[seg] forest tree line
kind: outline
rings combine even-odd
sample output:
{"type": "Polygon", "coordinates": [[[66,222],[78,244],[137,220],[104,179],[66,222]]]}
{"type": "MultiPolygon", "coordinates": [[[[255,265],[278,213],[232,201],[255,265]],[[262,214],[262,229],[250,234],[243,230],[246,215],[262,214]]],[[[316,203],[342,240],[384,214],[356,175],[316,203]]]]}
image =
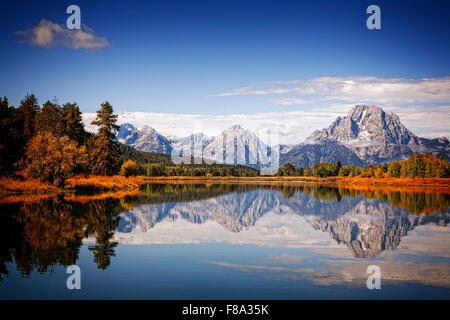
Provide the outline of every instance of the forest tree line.
{"type": "Polygon", "coordinates": [[[61,187],[65,180],[77,174],[114,175],[121,172],[125,175],[177,175],[196,176],[210,174],[216,176],[255,176],[259,174],[258,170],[244,166],[234,166],[222,164],[174,165],[169,155],[158,154],[139,151],[114,140],[119,127],[117,123],[118,116],[113,112],[113,108],[107,101],[102,104],[97,112],[96,119],[90,123],[98,127],[96,135],[85,130],[80,109],[76,103],[67,103],[61,106],[57,100],[46,101],[41,107],[33,94],[29,94],[20,103],[18,107],[10,106],[7,97],[0,98],[0,129],[2,133],[0,137],[0,176],[11,176],[21,178],[35,178],[61,187]]]}
{"type": "Polygon", "coordinates": [[[1,130],[3,134],[0,143],[0,148],[2,155],[0,162],[0,175],[14,175],[26,178],[35,178],[45,182],[50,182],[58,186],[62,185],[66,179],[80,173],[89,173],[103,175],[110,175],[116,173],[121,167],[119,146],[115,141],[115,130],[119,129],[116,124],[118,116],[113,114],[113,107],[107,102],[103,103],[97,113],[97,118],[91,123],[98,127],[98,133],[93,135],[85,131],[79,106],[75,103],[58,104],[57,100],[47,101],[40,107],[35,96],[31,94],[26,96],[21,102],[19,107],[10,106],[6,97],[0,98],[1,130]]]}
{"type": "Polygon", "coordinates": [[[288,163],[279,169],[277,173],[278,176],[296,176],[331,177],[335,176],[348,177],[383,178],[387,178],[391,177],[398,178],[450,178],[450,163],[442,157],[438,159],[434,156],[429,154],[413,154],[408,159],[376,165],[368,165],[364,167],[360,167],[352,165],[348,166],[343,166],[340,162],[336,163],[320,163],[315,165],[312,169],[308,167],[302,168],[295,168],[292,164],[288,163]]]}

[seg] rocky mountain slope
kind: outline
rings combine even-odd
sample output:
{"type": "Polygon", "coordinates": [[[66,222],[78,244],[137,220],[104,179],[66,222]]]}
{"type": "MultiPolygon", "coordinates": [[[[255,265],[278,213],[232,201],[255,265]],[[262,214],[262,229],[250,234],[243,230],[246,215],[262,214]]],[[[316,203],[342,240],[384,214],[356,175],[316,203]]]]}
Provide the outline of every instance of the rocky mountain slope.
{"type": "Polygon", "coordinates": [[[259,168],[268,161],[268,153],[270,156],[270,149],[251,131],[245,129],[238,125],[235,125],[225,130],[220,134],[211,138],[201,133],[195,134],[185,137],[180,138],[175,136],[164,137],[154,129],[146,126],[139,130],[130,124],[122,124],[117,135],[117,140],[138,150],[142,151],[171,154],[173,149],[178,155],[194,155],[199,158],[202,153],[204,159],[221,163],[236,165],[240,164],[259,168]]]}
{"type": "Polygon", "coordinates": [[[398,115],[385,112],[382,108],[375,106],[357,105],[348,112],[347,116],[339,117],[327,128],[315,132],[302,143],[288,146],[281,145],[271,148],[266,146],[252,131],[244,129],[239,125],[235,125],[225,130],[220,134],[211,138],[201,133],[182,138],[173,136],[165,137],[152,128],[146,126],[139,130],[130,124],[123,124],[117,135],[118,140],[141,151],[171,154],[173,150],[187,154],[203,154],[203,158],[229,164],[241,164],[260,168],[265,164],[271,162],[268,156],[278,154],[279,165],[290,163],[297,167],[311,167],[320,162],[335,162],[339,161],[344,165],[354,165],[363,166],[369,164],[377,164],[406,158],[415,153],[430,153],[438,157],[442,156],[450,160],[450,142],[444,137],[435,139],[419,138],[402,124],[398,115]]]}
{"type": "Polygon", "coordinates": [[[430,153],[438,157],[443,156],[450,160],[450,148],[449,141],[444,137],[436,139],[428,139],[418,137],[404,126],[396,114],[384,112],[382,108],[375,106],[357,105],[349,111],[347,116],[338,118],[327,128],[315,132],[303,143],[289,147],[287,152],[283,153],[283,145],[281,149],[281,164],[289,162],[297,166],[311,166],[318,162],[335,162],[339,161],[343,164],[354,164],[354,165],[383,163],[406,158],[415,153],[430,153]]]}
{"type": "Polygon", "coordinates": [[[219,162],[223,162],[227,164],[239,164],[260,167],[263,162],[261,158],[267,153],[268,147],[252,132],[250,130],[246,130],[239,125],[234,125],[212,139],[205,147],[203,153],[204,158],[213,159],[219,162]]]}
{"type": "Polygon", "coordinates": [[[130,146],[131,146],[140,151],[151,152],[165,154],[170,154],[173,150],[171,143],[167,138],[160,134],[154,129],[148,126],[144,126],[141,130],[136,129],[133,125],[128,123],[120,126],[120,129],[116,137],[118,141],[130,146]]]}

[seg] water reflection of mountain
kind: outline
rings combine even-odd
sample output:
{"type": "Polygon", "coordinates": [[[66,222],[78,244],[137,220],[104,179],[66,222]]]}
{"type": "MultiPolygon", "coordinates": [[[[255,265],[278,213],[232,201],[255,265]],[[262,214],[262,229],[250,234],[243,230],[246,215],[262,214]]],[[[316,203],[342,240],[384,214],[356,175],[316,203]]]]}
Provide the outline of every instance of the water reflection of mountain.
{"type": "Polygon", "coordinates": [[[264,215],[271,212],[281,215],[296,215],[303,216],[315,229],[328,232],[333,239],[346,245],[355,257],[359,258],[374,257],[385,250],[393,250],[399,245],[402,237],[419,225],[430,223],[446,226],[449,221],[449,212],[432,215],[413,215],[407,210],[398,206],[392,206],[390,202],[376,199],[370,199],[356,194],[351,197],[342,197],[339,192],[335,193],[337,189],[326,188],[320,191],[317,187],[312,189],[295,188],[279,190],[272,188],[254,188],[250,191],[238,190],[227,194],[198,201],[174,202],[159,203],[139,206],[130,211],[124,212],[118,226],[117,231],[128,233],[149,232],[158,223],[164,220],[174,221],[178,219],[183,219],[192,223],[204,223],[209,220],[215,221],[226,229],[232,232],[238,232],[253,226],[264,215]]]}
{"type": "Polygon", "coordinates": [[[429,188],[412,190],[370,188],[354,189],[302,184],[293,186],[282,185],[214,184],[151,184],[145,187],[140,195],[121,196],[117,198],[107,194],[103,195],[37,196],[13,198],[0,204],[0,283],[4,274],[8,274],[7,263],[15,262],[22,275],[30,275],[33,270],[48,272],[57,264],[67,266],[76,263],[83,240],[89,238],[88,248],[96,265],[103,270],[108,268],[118,243],[172,243],[177,236],[185,244],[192,240],[186,232],[194,234],[195,241],[209,241],[219,237],[224,241],[232,241],[242,243],[255,243],[264,246],[296,247],[313,243],[324,247],[322,240],[333,241],[346,245],[356,258],[375,257],[384,250],[391,250],[397,247],[404,236],[419,225],[432,224],[446,226],[449,221],[450,196],[448,191],[440,191],[429,188]],[[200,228],[190,228],[196,224],[202,224],[200,228]],[[156,228],[152,230],[156,226],[165,226],[167,229],[156,228]],[[320,239],[310,239],[318,235],[320,239]],[[331,238],[322,232],[330,233],[331,238]],[[178,227],[170,228],[178,223],[178,227]]]}
{"type": "Polygon", "coordinates": [[[313,227],[319,230],[328,232],[333,239],[340,243],[345,244],[356,258],[373,258],[385,250],[393,250],[399,245],[402,237],[406,236],[409,231],[413,230],[416,226],[431,223],[446,226],[449,221],[449,211],[443,214],[429,215],[412,215],[405,209],[397,207],[393,207],[389,204],[375,200],[370,200],[362,199],[352,210],[335,219],[327,219],[321,218],[309,220],[313,227]]]}

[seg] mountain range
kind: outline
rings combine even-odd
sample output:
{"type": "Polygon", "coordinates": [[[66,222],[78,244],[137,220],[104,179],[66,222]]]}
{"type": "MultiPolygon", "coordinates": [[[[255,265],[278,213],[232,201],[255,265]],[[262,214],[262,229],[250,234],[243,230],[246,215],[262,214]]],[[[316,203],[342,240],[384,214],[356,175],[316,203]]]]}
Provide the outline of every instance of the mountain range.
{"type": "Polygon", "coordinates": [[[204,134],[200,133],[186,137],[169,136],[165,137],[149,126],[145,126],[139,130],[129,123],[123,124],[117,134],[117,140],[138,150],[142,151],[167,154],[192,154],[221,163],[234,164],[242,164],[260,168],[275,160],[279,166],[289,162],[297,167],[311,167],[320,162],[335,162],[339,161],[344,165],[355,165],[362,166],[370,164],[376,164],[404,159],[415,153],[428,153],[450,159],[450,145],[448,139],[444,137],[433,139],[418,137],[402,124],[398,115],[386,112],[378,106],[356,105],[348,112],[347,116],[339,117],[327,128],[313,132],[304,142],[293,145],[277,145],[270,148],[251,131],[243,128],[239,125],[234,125],[215,137],[209,137],[204,134]]]}

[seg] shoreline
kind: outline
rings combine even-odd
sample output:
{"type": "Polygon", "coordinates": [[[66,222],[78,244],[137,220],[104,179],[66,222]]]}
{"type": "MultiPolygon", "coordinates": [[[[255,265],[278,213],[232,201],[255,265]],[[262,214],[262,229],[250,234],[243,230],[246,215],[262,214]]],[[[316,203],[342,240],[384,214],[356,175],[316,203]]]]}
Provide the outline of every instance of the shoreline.
{"type": "Polygon", "coordinates": [[[157,177],[139,176],[135,177],[113,176],[76,176],[67,180],[65,185],[62,189],[33,179],[19,180],[15,180],[11,178],[0,178],[0,197],[8,195],[39,194],[68,194],[78,192],[134,191],[140,188],[142,184],[153,183],[227,183],[250,184],[275,184],[286,185],[290,184],[295,185],[301,183],[317,183],[332,184],[349,187],[355,186],[408,187],[433,188],[437,187],[450,190],[450,178],[372,178],[350,177],[329,177],[325,178],[313,177],[283,176],[234,177],[230,176],[225,177],[201,176],[196,177],[190,176],[163,176],[157,177]]]}
{"type": "Polygon", "coordinates": [[[271,182],[284,182],[288,183],[293,182],[335,183],[340,184],[352,185],[356,184],[361,185],[380,185],[403,186],[434,187],[450,187],[450,178],[377,178],[345,177],[341,177],[337,176],[324,178],[316,177],[282,176],[269,176],[247,177],[209,177],[203,176],[199,177],[185,176],[174,176],[170,177],[166,176],[160,177],[142,177],[145,182],[176,181],[210,182],[243,182],[248,183],[271,182]]]}

